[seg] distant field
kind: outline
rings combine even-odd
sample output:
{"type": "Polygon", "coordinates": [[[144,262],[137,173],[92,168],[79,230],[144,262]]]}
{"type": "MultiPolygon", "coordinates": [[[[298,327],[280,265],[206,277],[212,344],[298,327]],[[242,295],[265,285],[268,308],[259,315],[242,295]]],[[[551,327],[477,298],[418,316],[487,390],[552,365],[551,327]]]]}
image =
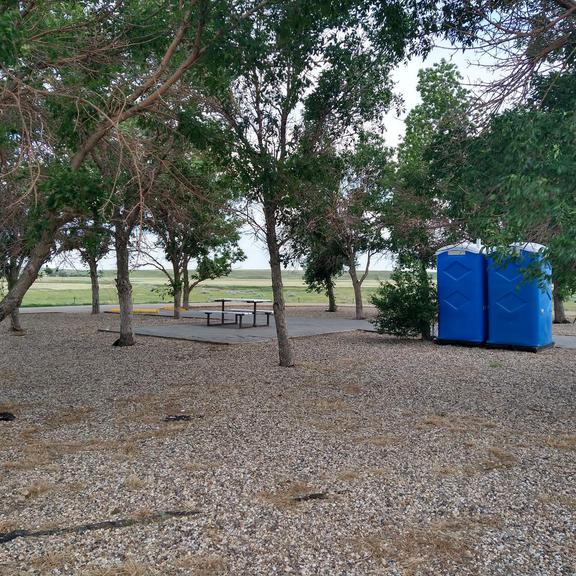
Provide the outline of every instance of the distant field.
{"type": "MultiPolygon", "coordinates": [[[[251,297],[272,299],[270,272],[266,270],[237,270],[227,277],[205,282],[196,287],[191,294],[191,302],[205,302],[222,297],[251,297]]],[[[91,304],[90,278],[86,275],[60,277],[44,276],[36,281],[23,300],[23,306],[46,306],[91,304]]],[[[163,296],[157,291],[166,285],[165,277],[157,270],[138,270],[131,273],[134,302],[140,304],[170,301],[170,296],[163,296]]],[[[312,293],[307,291],[300,271],[283,271],[285,297],[288,303],[325,303],[327,298],[322,294],[312,293]]],[[[117,304],[117,297],[114,281],[115,270],[104,270],[100,282],[100,295],[102,304],[117,304]]],[[[352,304],[354,300],[351,280],[345,275],[337,280],[336,295],[337,301],[342,304],[352,304]]],[[[390,271],[375,271],[370,273],[363,286],[363,292],[366,302],[380,282],[389,279],[390,271]]]]}
{"type": "MultiPolygon", "coordinates": [[[[266,270],[237,270],[227,277],[202,283],[192,291],[191,302],[207,302],[215,298],[228,297],[254,297],[266,299],[272,299],[270,272],[266,270]]],[[[45,276],[36,281],[24,298],[23,306],[83,305],[91,303],[90,280],[87,274],[62,277],[51,277],[45,276]]],[[[166,286],[165,277],[158,270],[138,270],[132,272],[131,279],[135,304],[170,302],[170,297],[154,291],[166,286]]],[[[288,303],[326,303],[326,298],[323,294],[311,293],[307,291],[300,271],[287,270],[283,272],[286,299],[288,303]]],[[[114,282],[115,270],[104,270],[100,279],[100,295],[102,304],[117,304],[117,296],[114,282]]],[[[337,302],[341,304],[353,304],[354,300],[352,286],[347,273],[337,280],[336,294],[337,302]]],[[[379,284],[389,278],[390,271],[372,271],[364,282],[363,289],[364,299],[366,303],[379,284]]],[[[576,312],[576,303],[572,301],[565,304],[566,311],[576,312]]]]}

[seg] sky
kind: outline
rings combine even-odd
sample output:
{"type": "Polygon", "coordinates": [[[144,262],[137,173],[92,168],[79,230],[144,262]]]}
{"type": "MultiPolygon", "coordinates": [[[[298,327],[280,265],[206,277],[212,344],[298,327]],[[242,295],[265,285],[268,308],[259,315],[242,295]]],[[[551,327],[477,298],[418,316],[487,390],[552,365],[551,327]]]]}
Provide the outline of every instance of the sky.
{"type": "MultiPolygon", "coordinates": [[[[394,72],[393,77],[396,84],[396,92],[402,95],[404,102],[404,110],[399,117],[395,111],[390,111],[385,118],[385,135],[386,143],[390,146],[396,146],[401,140],[404,133],[404,123],[406,116],[411,109],[421,101],[417,89],[417,74],[420,69],[432,66],[443,58],[457,65],[462,76],[464,84],[475,85],[480,81],[486,79],[489,73],[485,67],[477,65],[475,56],[473,52],[467,53],[439,46],[434,48],[425,60],[421,58],[414,58],[405,65],[401,66],[394,72]]],[[[265,246],[262,241],[255,238],[250,228],[246,228],[242,235],[240,245],[247,257],[244,262],[236,264],[233,268],[252,269],[269,269],[268,255],[265,246]]],[[[380,259],[373,261],[371,268],[375,270],[390,270],[393,266],[392,259],[384,254],[380,259]]],[[[104,269],[112,269],[116,267],[113,253],[101,261],[100,267],[104,269]]],[[[72,264],[79,268],[84,267],[75,259],[71,259],[65,266],[72,264]]],[[[360,258],[360,267],[365,266],[365,261],[360,258]]]]}

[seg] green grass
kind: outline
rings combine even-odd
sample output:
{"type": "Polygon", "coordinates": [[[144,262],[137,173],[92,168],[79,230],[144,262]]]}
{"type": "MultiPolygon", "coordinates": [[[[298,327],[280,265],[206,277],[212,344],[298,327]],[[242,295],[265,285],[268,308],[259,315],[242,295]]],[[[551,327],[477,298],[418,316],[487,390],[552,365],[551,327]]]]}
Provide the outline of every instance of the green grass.
{"type": "MultiPolygon", "coordinates": [[[[272,299],[270,272],[266,270],[240,270],[232,272],[230,276],[202,283],[191,292],[191,302],[207,302],[215,298],[230,297],[253,297],[267,299],[272,299]]],[[[90,280],[87,275],[81,275],[52,277],[44,276],[36,281],[24,298],[23,306],[54,306],[91,304],[90,280]]],[[[131,273],[134,303],[140,304],[172,301],[169,296],[162,297],[154,290],[166,286],[165,278],[160,271],[153,270],[138,270],[131,273]]],[[[288,303],[326,303],[326,297],[322,294],[308,292],[303,281],[301,271],[283,271],[285,297],[288,303]]],[[[100,279],[100,296],[102,304],[117,304],[117,296],[114,282],[115,270],[104,270],[100,279]]],[[[336,281],[336,301],[341,304],[350,304],[354,302],[353,291],[349,277],[345,274],[336,281]]],[[[364,283],[363,292],[366,303],[380,282],[389,278],[390,273],[386,271],[375,271],[370,273],[364,283]]]]}
{"type": "MultiPolygon", "coordinates": [[[[236,270],[229,276],[200,284],[192,291],[191,302],[207,302],[215,298],[232,297],[254,297],[272,300],[270,270],[236,270]]],[[[52,277],[44,276],[36,281],[24,298],[23,306],[87,305],[91,303],[90,280],[85,272],[81,275],[61,277],[52,277]]],[[[154,289],[166,286],[165,276],[158,270],[138,270],[131,273],[131,279],[135,304],[170,302],[171,298],[167,295],[163,298],[154,289]]],[[[286,301],[291,304],[302,303],[326,303],[326,298],[323,294],[311,293],[306,290],[300,271],[286,270],[283,274],[286,301]]],[[[102,304],[117,304],[117,296],[114,282],[115,270],[104,270],[100,279],[100,295],[102,304]]],[[[341,276],[336,283],[336,301],[341,304],[353,304],[354,298],[350,280],[347,274],[341,276]]],[[[370,296],[381,282],[389,279],[390,271],[372,271],[368,276],[363,285],[364,302],[368,302],[370,296]]],[[[576,302],[570,301],[565,303],[566,310],[571,313],[576,312],[576,302]]]]}

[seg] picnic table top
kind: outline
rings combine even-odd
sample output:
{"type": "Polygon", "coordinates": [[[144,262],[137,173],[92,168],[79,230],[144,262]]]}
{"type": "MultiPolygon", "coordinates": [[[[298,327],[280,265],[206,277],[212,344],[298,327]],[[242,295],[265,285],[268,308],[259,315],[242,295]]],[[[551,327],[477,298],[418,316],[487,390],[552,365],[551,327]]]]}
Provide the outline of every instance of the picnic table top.
{"type": "Polygon", "coordinates": [[[235,302],[258,303],[265,303],[272,302],[272,300],[252,298],[217,298],[212,300],[215,302],[223,302],[221,303],[230,302],[235,302]]]}

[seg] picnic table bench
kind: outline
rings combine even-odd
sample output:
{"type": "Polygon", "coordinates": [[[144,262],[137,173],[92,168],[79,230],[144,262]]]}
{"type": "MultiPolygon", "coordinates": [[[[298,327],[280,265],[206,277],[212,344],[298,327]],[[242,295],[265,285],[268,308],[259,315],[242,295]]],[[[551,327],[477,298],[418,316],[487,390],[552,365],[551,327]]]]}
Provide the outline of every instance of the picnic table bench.
{"type": "Polygon", "coordinates": [[[213,300],[222,304],[221,309],[217,310],[198,310],[190,311],[187,315],[188,317],[205,318],[208,326],[215,325],[213,322],[214,318],[220,317],[220,321],[217,325],[236,325],[241,329],[243,326],[243,319],[247,316],[252,317],[252,326],[257,326],[257,316],[266,316],[266,326],[270,326],[270,317],[274,315],[274,312],[270,310],[257,310],[257,304],[265,302],[270,302],[269,300],[244,298],[240,299],[223,298],[213,300]],[[254,304],[252,309],[225,309],[225,302],[241,302],[254,304]]]}
{"type": "Polygon", "coordinates": [[[254,298],[219,298],[212,301],[221,303],[221,311],[219,312],[222,316],[222,323],[224,323],[224,316],[227,312],[225,309],[226,302],[232,302],[253,304],[253,308],[251,310],[237,309],[235,310],[229,309],[229,313],[247,315],[249,314],[253,316],[253,326],[257,326],[257,318],[258,314],[266,314],[267,324],[269,327],[270,317],[274,312],[267,310],[257,310],[257,305],[263,303],[270,303],[270,300],[254,298]]]}
{"type": "Polygon", "coordinates": [[[211,323],[212,317],[216,315],[220,316],[221,320],[217,325],[238,325],[239,328],[242,328],[242,320],[244,316],[252,316],[252,311],[244,312],[233,312],[228,310],[223,313],[219,310],[195,310],[195,311],[187,314],[187,317],[206,319],[207,326],[216,325],[211,323]],[[230,318],[233,320],[226,323],[225,318],[230,318]]]}
{"type": "Polygon", "coordinates": [[[241,309],[229,309],[226,311],[231,312],[248,314],[253,316],[254,314],[259,315],[266,315],[266,325],[269,326],[270,324],[270,316],[274,316],[274,312],[270,310],[259,310],[255,312],[253,310],[241,309]]]}

